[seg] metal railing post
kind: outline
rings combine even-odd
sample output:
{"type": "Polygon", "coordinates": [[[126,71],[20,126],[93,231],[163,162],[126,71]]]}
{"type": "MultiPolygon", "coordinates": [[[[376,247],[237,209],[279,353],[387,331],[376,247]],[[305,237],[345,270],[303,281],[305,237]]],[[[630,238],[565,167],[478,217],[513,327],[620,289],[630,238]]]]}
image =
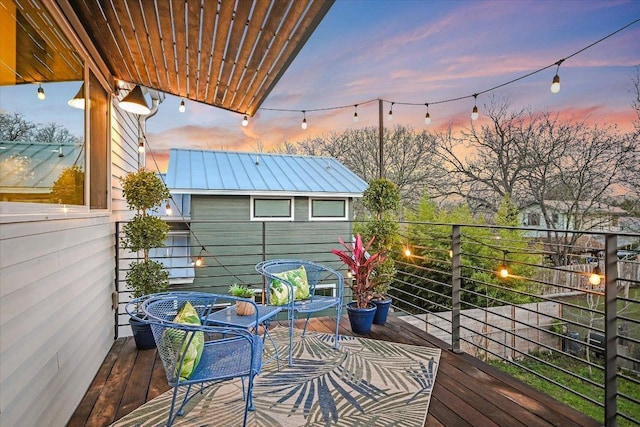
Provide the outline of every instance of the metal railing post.
{"type": "Polygon", "coordinates": [[[460,300],[461,278],[461,263],[460,259],[461,247],[461,229],[460,225],[454,225],[452,228],[452,241],[451,245],[452,255],[452,322],[451,329],[452,339],[452,350],[457,353],[461,353],[460,346],[460,300]]]}
{"type": "MultiPolygon", "coordinates": [[[[120,222],[116,221],[115,226],[115,278],[114,276],[115,284],[115,299],[112,295],[112,303],[119,300],[119,264],[120,260],[119,253],[119,247],[120,222]]],[[[119,334],[118,332],[119,308],[119,304],[116,304],[114,315],[114,341],[118,338],[119,334]]]]}
{"type": "Polygon", "coordinates": [[[605,420],[604,424],[608,427],[615,427],[616,423],[617,407],[617,386],[616,382],[617,374],[617,288],[618,271],[617,266],[618,261],[617,254],[617,235],[607,234],[605,238],[605,280],[604,285],[605,303],[604,312],[605,320],[604,324],[605,344],[605,375],[604,382],[605,394],[604,398],[605,420]]]}

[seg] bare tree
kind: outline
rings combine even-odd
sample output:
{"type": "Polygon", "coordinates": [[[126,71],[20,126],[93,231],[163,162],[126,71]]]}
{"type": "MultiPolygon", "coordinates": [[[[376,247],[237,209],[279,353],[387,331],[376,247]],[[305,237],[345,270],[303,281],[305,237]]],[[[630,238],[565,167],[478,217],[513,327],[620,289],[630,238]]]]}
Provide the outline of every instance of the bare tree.
{"type": "Polygon", "coordinates": [[[45,125],[40,125],[33,131],[32,140],[40,143],[61,144],[80,143],[79,138],[75,136],[67,129],[62,125],[52,122],[45,125]]]}
{"type": "Polygon", "coordinates": [[[22,113],[16,112],[10,114],[5,111],[0,111],[0,140],[5,141],[24,141],[29,140],[29,137],[35,125],[31,122],[27,121],[22,113]]]}
{"type": "MultiPolygon", "coordinates": [[[[486,209],[495,212],[497,204],[507,193],[520,208],[532,203],[539,205],[548,228],[554,229],[547,237],[563,244],[556,246],[565,251],[576,243],[581,234],[560,231],[565,229],[584,230],[596,226],[601,204],[622,181],[626,170],[636,167],[637,145],[612,126],[588,126],[582,122],[562,122],[549,113],[535,114],[527,110],[510,111],[510,103],[493,101],[486,109],[490,124],[463,130],[457,137],[450,132],[440,135],[440,154],[443,163],[450,171],[454,192],[466,199],[472,208],[477,210],[486,209]],[[555,222],[551,213],[560,211],[566,220],[563,224],[555,222]],[[461,159],[457,154],[460,146],[466,147],[471,154],[461,159]]],[[[566,257],[566,253],[558,253],[554,261],[560,265],[566,257]]]]}
{"type": "MultiPolygon", "coordinates": [[[[437,147],[435,137],[426,131],[416,132],[404,126],[397,126],[392,129],[385,129],[383,140],[383,166],[384,176],[398,186],[402,195],[402,204],[415,204],[424,191],[429,191],[437,187],[444,177],[443,170],[436,162],[435,152],[437,147]]],[[[335,133],[302,141],[295,146],[295,151],[302,154],[334,157],[367,182],[379,177],[379,136],[377,127],[365,127],[367,128],[350,129],[342,133],[335,133]]],[[[291,152],[292,144],[279,148],[280,151],[291,152]]]]}

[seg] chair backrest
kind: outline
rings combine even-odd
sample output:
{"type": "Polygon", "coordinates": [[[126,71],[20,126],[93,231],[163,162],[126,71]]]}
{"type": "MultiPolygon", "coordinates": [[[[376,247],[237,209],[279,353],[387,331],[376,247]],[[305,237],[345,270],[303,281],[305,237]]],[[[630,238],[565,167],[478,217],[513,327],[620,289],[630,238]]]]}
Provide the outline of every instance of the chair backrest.
{"type": "Polygon", "coordinates": [[[260,262],[256,265],[255,269],[267,279],[266,287],[268,296],[272,280],[285,280],[280,277],[276,276],[276,274],[297,269],[304,265],[309,285],[311,298],[315,295],[317,285],[323,283],[333,283],[336,287],[336,298],[342,299],[344,284],[344,280],[342,274],[331,268],[322,264],[316,263],[311,261],[295,259],[277,259],[260,262]]]}
{"type": "MultiPolygon", "coordinates": [[[[213,341],[233,343],[239,340],[250,340],[249,348],[255,347],[257,341],[252,333],[243,328],[212,326],[207,326],[205,320],[208,315],[217,310],[226,307],[230,301],[243,300],[232,296],[193,292],[170,292],[148,296],[142,303],[142,308],[146,316],[146,322],[150,323],[159,354],[163,364],[170,386],[187,379],[181,377],[185,364],[194,363],[194,369],[200,360],[198,356],[194,361],[193,350],[199,346],[200,353],[205,343],[213,341]],[[195,310],[201,325],[175,322],[176,317],[188,301],[195,310]]],[[[250,364],[259,371],[259,366],[255,365],[261,357],[261,349],[259,354],[248,356],[256,358],[250,364]]]]}

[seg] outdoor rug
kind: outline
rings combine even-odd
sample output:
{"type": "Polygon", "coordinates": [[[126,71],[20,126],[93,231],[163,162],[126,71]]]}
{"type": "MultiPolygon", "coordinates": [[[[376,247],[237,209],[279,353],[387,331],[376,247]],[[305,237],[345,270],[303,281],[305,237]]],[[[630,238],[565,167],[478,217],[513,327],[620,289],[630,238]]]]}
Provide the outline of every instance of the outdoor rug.
{"type": "MultiPolygon", "coordinates": [[[[277,345],[281,361],[279,372],[274,361],[265,364],[254,385],[255,412],[249,412],[248,425],[264,427],[281,426],[424,426],[440,355],[440,349],[400,344],[356,337],[340,336],[340,350],[333,350],[334,335],[309,333],[302,339],[300,330],[295,330],[294,343],[294,367],[289,367],[286,361],[288,348],[288,328],[278,327],[270,332],[277,345]]],[[[185,415],[177,418],[174,425],[194,427],[241,425],[244,407],[241,380],[232,380],[213,385],[192,399],[185,409],[185,415]]],[[[171,389],[111,425],[119,427],[165,426],[172,395],[171,389]]],[[[274,348],[268,339],[265,344],[265,359],[273,354],[274,348]]]]}

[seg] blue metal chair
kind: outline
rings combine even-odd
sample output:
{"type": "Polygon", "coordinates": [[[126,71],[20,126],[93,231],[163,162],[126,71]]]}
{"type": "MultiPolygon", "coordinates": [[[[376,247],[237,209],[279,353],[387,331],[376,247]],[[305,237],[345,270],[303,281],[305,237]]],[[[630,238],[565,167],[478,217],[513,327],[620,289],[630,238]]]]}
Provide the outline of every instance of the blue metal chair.
{"type": "Polygon", "coordinates": [[[339,326],[341,315],[342,301],[344,286],[344,279],[342,274],[331,268],[311,261],[291,259],[278,259],[263,261],[255,266],[256,271],[263,275],[266,280],[266,302],[269,303],[269,298],[273,281],[276,280],[288,287],[288,302],[282,306],[283,311],[287,311],[289,327],[289,366],[293,365],[293,328],[296,313],[307,314],[302,336],[304,337],[311,314],[334,307],[337,312],[334,346],[336,350],[339,346],[339,326]],[[301,265],[305,268],[310,290],[310,298],[302,300],[294,300],[294,285],[289,281],[278,276],[276,274],[298,269],[301,265]],[[318,285],[324,283],[335,285],[335,292],[333,296],[316,295],[318,285]]]}
{"type": "MultiPolygon", "coordinates": [[[[142,303],[142,309],[146,316],[146,320],[151,326],[158,351],[166,373],[169,385],[173,388],[173,396],[166,426],[171,426],[179,415],[183,415],[183,408],[190,399],[205,388],[218,382],[240,377],[242,381],[245,404],[243,426],[247,423],[248,410],[254,410],[252,398],[254,377],[260,373],[262,364],[263,342],[261,337],[247,329],[239,327],[207,326],[206,318],[212,313],[229,306],[231,302],[239,300],[249,301],[255,306],[255,302],[249,300],[213,294],[192,292],[171,292],[148,296],[142,303]],[[178,323],[173,320],[188,301],[193,306],[202,325],[178,323]],[[191,345],[199,340],[203,340],[202,351],[199,361],[188,377],[183,377],[185,365],[193,362],[187,358],[193,356],[191,345]],[[177,391],[182,385],[188,387],[181,403],[176,411],[177,391]],[[195,391],[191,394],[191,386],[200,384],[195,391]],[[245,391],[245,380],[249,381],[245,391]]],[[[256,322],[258,322],[256,305],[256,322]]]]}

